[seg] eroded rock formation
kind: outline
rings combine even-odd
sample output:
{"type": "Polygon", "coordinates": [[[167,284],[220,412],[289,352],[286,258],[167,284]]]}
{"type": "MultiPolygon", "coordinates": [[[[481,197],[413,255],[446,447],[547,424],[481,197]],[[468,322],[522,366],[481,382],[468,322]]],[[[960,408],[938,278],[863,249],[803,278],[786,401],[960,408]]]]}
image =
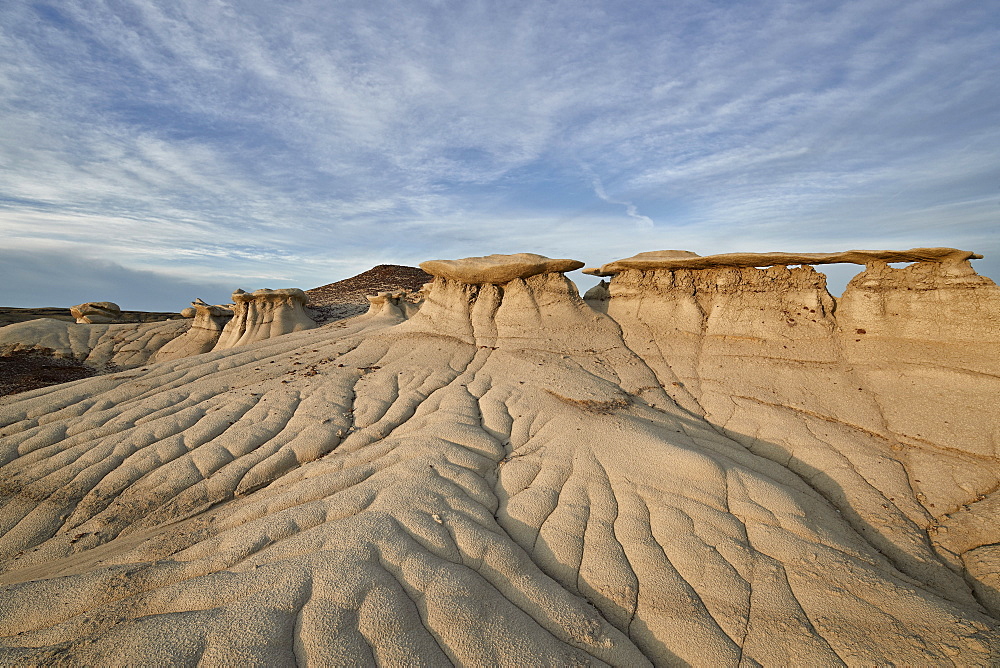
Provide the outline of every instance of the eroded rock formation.
{"type": "Polygon", "coordinates": [[[184,334],[166,344],[153,356],[152,361],[157,362],[187,357],[212,350],[217,344],[227,323],[234,317],[233,309],[228,306],[210,305],[200,299],[196,299],[189,308],[181,312],[183,316],[193,318],[190,326],[184,334]]]}
{"type": "Polygon", "coordinates": [[[146,374],[104,376],[0,402],[0,585],[0,659],[15,663],[263,663],[484,665],[992,664],[1000,659],[992,545],[979,522],[996,504],[998,464],[990,417],[976,411],[995,391],[997,288],[956,261],[894,269],[874,260],[837,305],[812,267],[621,269],[609,283],[606,316],[586,304],[570,281],[542,258],[526,276],[522,257],[493,256],[440,267],[419,310],[408,319],[388,294],[368,314],[309,331],[150,366],[146,374]],[[978,377],[969,394],[949,401],[921,387],[959,385],[978,377]],[[960,322],[930,326],[937,308],[960,322]],[[959,332],[981,343],[975,350],[955,339],[959,332]],[[925,327],[893,323],[902,314],[925,327]]]}
{"type": "Polygon", "coordinates": [[[369,295],[367,299],[369,303],[368,315],[389,314],[405,318],[410,317],[418,311],[423,297],[422,293],[410,293],[403,291],[384,291],[374,295],[369,295]]]}
{"type": "Polygon", "coordinates": [[[139,367],[147,363],[158,350],[187,331],[190,322],[183,320],[169,320],[147,323],[101,324],[78,324],[52,319],[36,319],[30,321],[12,324],[0,328],[0,356],[30,351],[58,358],[80,361],[97,370],[109,368],[126,369],[139,367]]]}
{"type": "Polygon", "coordinates": [[[316,323],[309,317],[304,308],[307,300],[305,293],[297,288],[274,290],[262,289],[249,293],[239,290],[233,293],[233,316],[225,326],[215,347],[217,351],[245,345],[277,336],[316,327],[316,323]]]}
{"type": "Polygon", "coordinates": [[[120,308],[117,304],[110,302],[91,302],[74,306],[70,308],[71,315],[76,319],[76,323],[81,324],[108,324],[121,322],[122,313],[120,308]]]}

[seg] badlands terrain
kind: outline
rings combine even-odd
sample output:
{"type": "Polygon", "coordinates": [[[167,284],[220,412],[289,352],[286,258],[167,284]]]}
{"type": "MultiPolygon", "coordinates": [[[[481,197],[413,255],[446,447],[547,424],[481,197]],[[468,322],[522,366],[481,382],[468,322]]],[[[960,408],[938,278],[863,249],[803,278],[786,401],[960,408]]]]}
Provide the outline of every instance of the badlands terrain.
{"type": "Polygon", "coordinates": [[[973,252],[935,249],[696,256],[680,250],[645,253],[588,271],[608,279],[582,296],[563,274],[583,263],[528,254],[425,262],[431,281],[418,293],[396,290],[370,296],[367,313],[319,324],[301,290],[237,291],[229,305],[192,304],[181,321],[89,325],[39,319],[0,327],[0,355],[32,351],[118,371],[0,398],[0,664],[32,665],[740,665],[996,665],[1000,659],[1000,289],[972,269],[973,252]],[[814,266],[836,262],[863,264],[841,298],[834,299],[814,266]]]}

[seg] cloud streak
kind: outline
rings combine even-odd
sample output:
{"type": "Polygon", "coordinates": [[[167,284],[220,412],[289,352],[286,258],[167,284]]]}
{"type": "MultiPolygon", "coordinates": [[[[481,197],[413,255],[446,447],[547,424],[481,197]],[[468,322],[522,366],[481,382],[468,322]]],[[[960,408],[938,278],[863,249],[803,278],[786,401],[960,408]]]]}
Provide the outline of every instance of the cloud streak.
{"type": "Polygon", "coordinates": [[[584,171],[590,176],[592,187],[595,193],[601,200],[610,204],[619,205],[624,207],[626,215],[635,220],[638,228],[643,229],[650,229],[654,227],[654,221],[649,217],[639,214],[637,208],[631,201],[612,199],[607,193],[599,176],[589,168],[585,166],[584,171]]]}

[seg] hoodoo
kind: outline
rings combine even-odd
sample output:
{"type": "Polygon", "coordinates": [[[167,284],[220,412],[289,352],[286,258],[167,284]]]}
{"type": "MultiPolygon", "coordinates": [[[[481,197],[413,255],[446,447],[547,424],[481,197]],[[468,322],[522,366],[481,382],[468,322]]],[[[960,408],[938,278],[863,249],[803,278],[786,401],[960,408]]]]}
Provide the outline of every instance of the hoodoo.
{"type": "MultiPolygon", "coordinates": [[[[1000,660],[994,522],[980,521],[997,508],[1000,473],[995,425],[982,411],[997,389],[997,288],[952,254],[924,257],[899,270],[874,257],[837,304],[811,266],[709,264],[701,267],[604,265],[612,279],[592,309],[562,273],[582,263],[523,254],[423,263],[434,277],[418,310],[408,316],[390,294],[375,298],[368,314],[318,328],[152,365],[144,373],[103,376],[0,401],[0,629],[0,659],[9,663],[261,663],[485,665],[995,664],[1000,660]],[[945,295],[945,317],[965,320],[933,326],[937,295],[945,295]]],[[[691,253],[672,251],[671,262],[697,260],[691,253]]]]}
{"type": "Polygon", "coordinates": [[[307,297],[302,290],[295,288],[278,290],[262,289],[249,293],[239,290],[233,293],[233,317],[225,326],[214,349],[221,350],[240,346],[288,333],[314,328],[316,324],[305,311],[307,297]]]}
{"type": "Polygon", "coordinates": [[[212,350],[217,344],[227,323],[233,318],[234,313],[231,307],[219,305],[210,305],[200,299],[196,299],[189,308],[182,311],[182,315],[191,317],[192,321],[188,330],[181,336],[164,345],[152,358],[153,362],[172,360],[199,354],[212,350]]]}

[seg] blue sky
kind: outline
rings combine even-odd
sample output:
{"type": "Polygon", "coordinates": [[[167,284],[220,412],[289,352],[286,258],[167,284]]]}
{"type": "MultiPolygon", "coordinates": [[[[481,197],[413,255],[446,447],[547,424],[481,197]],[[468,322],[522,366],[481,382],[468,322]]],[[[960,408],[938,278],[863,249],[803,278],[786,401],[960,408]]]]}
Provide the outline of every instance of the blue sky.
{"type": "Polygon", "coordinates": [[[383,263],[415,264],[427,259],[526,251],[582,260],[592,266],[647,250],[686,249],[702,254],[736,251],[818,251],[946,245],[983,252],[978,271],[1000,279],[1000,7],[993,1],[729,2],[686,1],[412,2],[8,0],[0,5],[0,232],[1,304],[13,306],[69,305],[89,300],[117,300],[124,308],[178,310],[195,297],[222,303],[234,288],[316,287],[383,263]]]}

